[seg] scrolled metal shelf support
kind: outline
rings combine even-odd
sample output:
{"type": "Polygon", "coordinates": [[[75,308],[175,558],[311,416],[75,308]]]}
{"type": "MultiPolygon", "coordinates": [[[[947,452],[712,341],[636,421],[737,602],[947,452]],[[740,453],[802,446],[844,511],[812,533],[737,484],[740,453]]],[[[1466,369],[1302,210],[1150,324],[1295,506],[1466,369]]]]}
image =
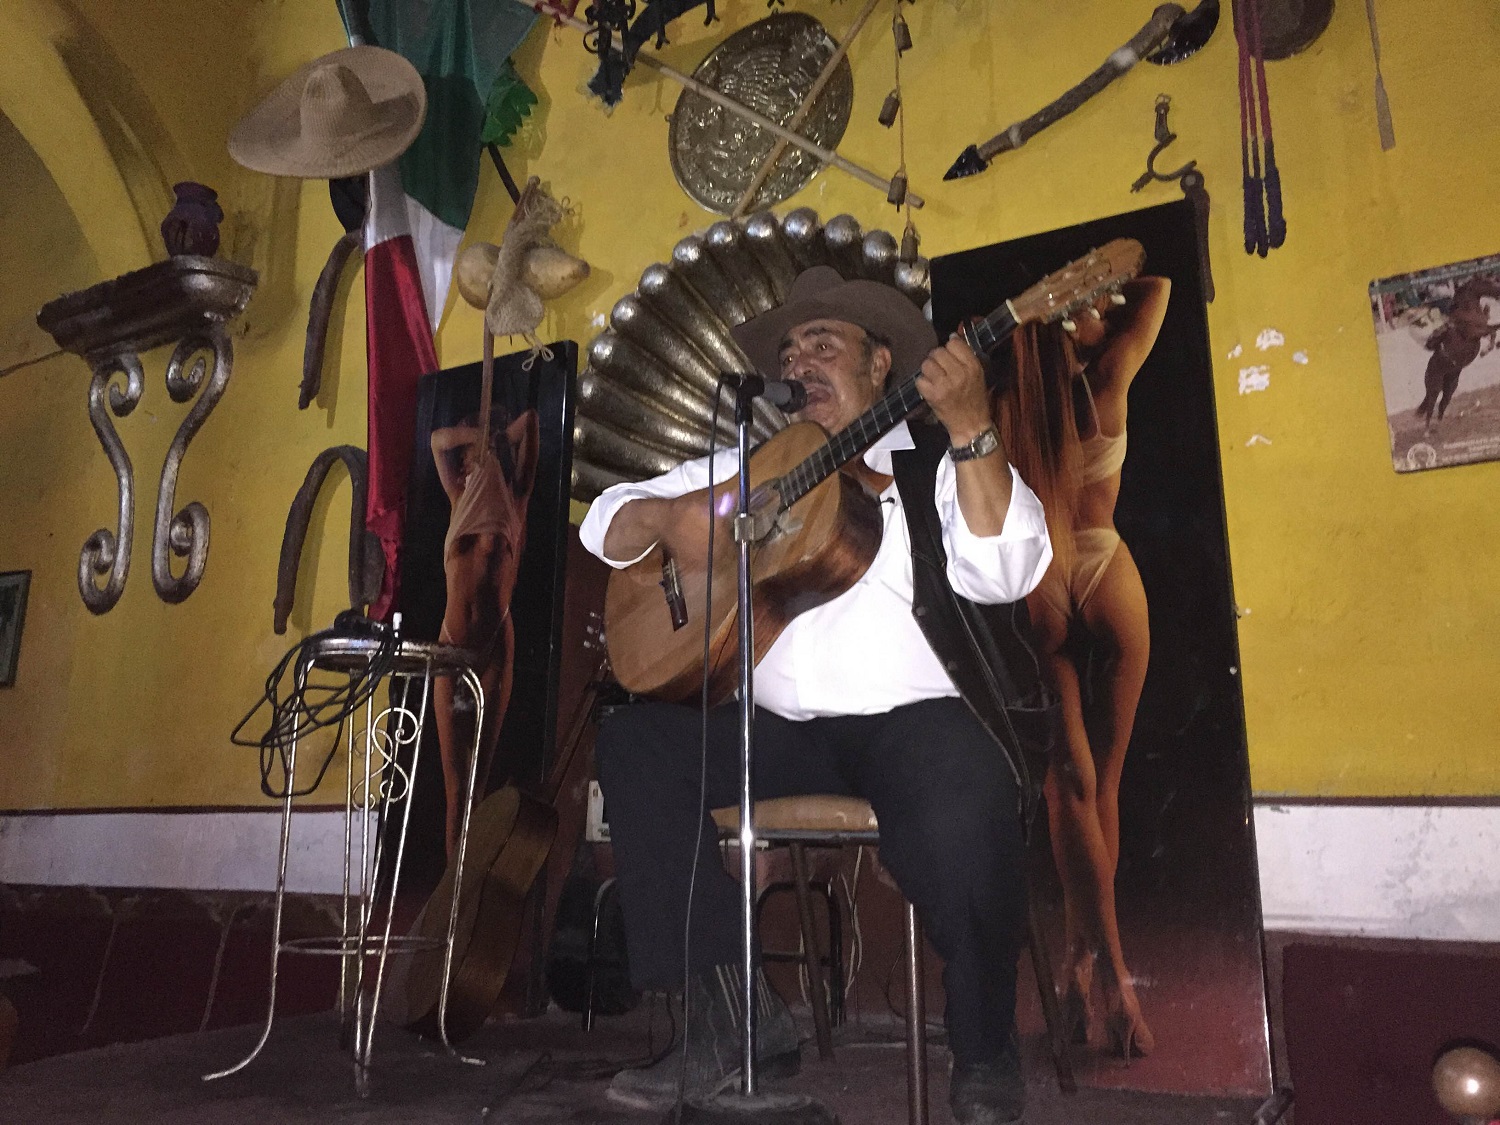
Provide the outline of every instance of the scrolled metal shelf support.
{"type": "Polygon", "coordinates": [[[110,413],[123,419],[134,410],[144,393],[144,375],[139,359],[133,354],[108,357],[94,365],[88,403],[90,420],[117,478],[118,512],[115,531],[100,527],[86,539],[80,555],[78,577],[80,593],[87,608],[95,614],[104,614],[120,599],[128,574],[133,536],[135,492],[132,462],[111,421],[110,413]],[[117,374],[125,375],[124,389],[112,382],[117,374]],[[96,579],[106,575],[107,579],[102,588],[96,579]]]}
{"type": "Polygon", "coordinates": [[[174,512],[177,480],[187,447],[223,395],[232,370],[233,351],[226,325],[246,307],[259,279],[254,271],[218,258],[182,255],[49,302],[36,319],[62,349],[81,356],[90,364],[89,417],[117,479],[118,507],[116,529],[99,528],[86,539],[79,561],[79,589],[86,607],[95,614],[107,613],[120,599],[129,571],[134,529],[135,487],[132,462],[109,416],[122,418],[133,412],[144,394],[145,380],[139,354],[167,344],[175,344],[166,372],[167,395],[178,404],[193,402],[170,445],[161,472],[153,534],[152,577],[159,596],[168,603],[182,602],[200,585],[207,559],[210,523],[207,507],[195,500],[174,512]],[[182,576],[172,574],[171,555],[188,559],[182,576]],[[123,389],[114,379],[123,374],[123,389]]]}
{"type": "Polygon", "coordinates": [[[187,447],[222,396],[232,371],[233,355],[231,342],[221,325],[213,324],[204,334],[183,339],[176,347],[167,367],[166,384],[170,398],[180,404],[197,398],[174,437],[163,464],[157,500],[152,551],[152,579],[158,595],[168,603],[179,603],[189,596],[201,582],[209,547],[210,519],[206,506],[195,500],[173,514],[177,480],[187,447]],[[172,554],[188,559],[184,573],[179,577],[173,575],[170,560],[172,554]],[[213,353],[213,368],[205,386],[206,364],[201,352],[213,353]]]}

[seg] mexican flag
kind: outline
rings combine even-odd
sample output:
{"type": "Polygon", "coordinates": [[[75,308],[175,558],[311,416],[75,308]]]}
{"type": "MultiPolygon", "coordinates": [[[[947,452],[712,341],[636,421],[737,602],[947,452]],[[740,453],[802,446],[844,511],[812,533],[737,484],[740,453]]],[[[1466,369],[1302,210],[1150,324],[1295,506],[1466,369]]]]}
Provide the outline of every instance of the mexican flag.
{"type": "Polygon", "coordinates": [[[370,0],[365,4],[340,4],[350,42],[366,42],[394,50],[412,62],[425,81],[428,105],[424,129],[399,161],[369,174],[370,203],[365,232],[365,274],[369,395],[367,528],[380,537],[386,565],[381,597],[369,612],[378,619],[388,618],[399,587],[399,552],[414,438],[417,386],[420,376],[439,369],[433,339],[446,303],[455,259],[472,208],[486,135],[495,140],[497,119],[516,121],[536,100],[515,75],[508,58],[534,24],[536,12],[516,0],[370,0]]]}

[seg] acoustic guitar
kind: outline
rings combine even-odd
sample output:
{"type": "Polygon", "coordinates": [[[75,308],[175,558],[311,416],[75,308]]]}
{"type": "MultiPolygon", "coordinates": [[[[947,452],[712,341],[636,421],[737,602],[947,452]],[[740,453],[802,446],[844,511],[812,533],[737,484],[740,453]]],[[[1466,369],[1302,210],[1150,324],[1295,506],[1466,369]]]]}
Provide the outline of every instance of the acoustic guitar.
{"type": "MultiPolygon", "coordinates": [[[[849,472],[839,471],[922,405],[915,373],[901,381],[855,421],[832,437],[812,421],[790,425],[755,450],[750,459],[752,607],[757,663],[795,615],[834,598],[852,586],[872,563],[880,543],[882,523],[877,499],[849,472]]],[[[675,557],[659,544],[634,565],[612,572],[606,594],[605,633],[612,670],[619,683],[636,694],[681,701],[698,692],[704,672],[705,616],[710,637],[708,670],[710,699],[720,702],[731,695],[737,679],[737,550],[732,533],[733,512],[717,504],[713,559],[675,557]],[[714,598],[707,599],[711,575],[714,598]]],[[[964,325],[961,332],[977,354],[988,354],[1024,322],[1060,322],[1089,308],[1107,293],[1119,302],[1121,285],[1138,274],[1145,260],[1141,244],[1119,238],[1052,274],[982,319],[964,325]]],[[[737,495],[737,475],[715,490],[720,498],[737,495]]],[[[707,507],[711,502],[706,488],[698,493],[707,507]]]]}

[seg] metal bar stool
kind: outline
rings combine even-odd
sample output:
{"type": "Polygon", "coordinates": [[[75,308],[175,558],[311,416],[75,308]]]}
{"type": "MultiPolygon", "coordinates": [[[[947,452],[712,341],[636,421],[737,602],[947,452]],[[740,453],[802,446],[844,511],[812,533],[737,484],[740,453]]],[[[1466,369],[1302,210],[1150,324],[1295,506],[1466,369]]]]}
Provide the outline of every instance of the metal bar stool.
{"type": "Polygon", "coordinates": [[[340,936],[281,939],[299,741],[294,733],[283,756],[287,787],[283,800],[272,936],[270,995],[266,1019],[259,1041],[245,1058],[229,1068],[203,1076],[206,1082],[233,1074],[254,1060],[267,1042],[274,1019],[279,959],[284,952],[341,957],[339,1000],[341,1040],[354,1056],[356,1092],[368,1096],[373,1038],[389,955],[443,950],[438,1026],[442,1045],[451,1057],[478,1063],[458,1054],[448,1040],[446,1010],[459,910],[459,897],[453,895],[445,939],[393,934],[393,917],[402,871],[416,775],[415,756],[420,749],[435,678],[449,677],[467,686],[475,706],[474,737],[470,750],[466,795],[455,864],[455,886],[461,885],[475,786],[485,702],[483,689],[468,652],[448,645],[331,634],[308,640],[295,672],[299,698],[315,671],[378,678],[363,705],[363,736],[353,714],[346,723],[347,776],[345,798],[343,880],[340,936]],[[394,859],[383,874],[388,827],[398,815],[394,859]],[[378,709],[374,697],[388,686],[391,703],[378,709]],[[397,763],[402,750],[411,751],[410,768],[397,763]],[[359,852],[358,871],[352,868],[356,832],[359,852]]]}
{"type": "MultiPolygon", "coordinates": [[[[754,807],[756,838],[761,841],[790,848],[814,1024],[821,1059],[832,1059],[830,1020],[821,975],[822,958],[813,924],[806,852],[807,846],[879,845],[878,823],[868,802],[858,798],[827,795],[815,795],[758,800],[754,807]]],[[[925,989],[922,967],[922,929],[914,907],[905,902],[907,1084],[909,1125],[927,1125],[929,1118],[926,1048],[925,989]]],[[[1065,1033],[1058,1005],[1045,938],[1034,907],[1028,907],[1028,941],[1060,1088],[1069,1093],[1076,1089],[1065,1033]]],[[[738,806],[714,810],[712,814],[723,838],[738,840],[738,806]]]]}

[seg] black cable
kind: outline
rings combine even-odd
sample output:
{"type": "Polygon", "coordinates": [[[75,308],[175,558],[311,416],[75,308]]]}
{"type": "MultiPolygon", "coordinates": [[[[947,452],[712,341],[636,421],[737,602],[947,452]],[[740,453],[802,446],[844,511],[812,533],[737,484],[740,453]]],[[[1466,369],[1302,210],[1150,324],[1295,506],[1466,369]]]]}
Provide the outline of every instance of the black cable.
{"type": "MultiPolygon", "coordinates": [[[[886,975],[883,991],[888,1010],[904,1024],[907,1018],[906,1009],[898,1006],[892,994],[892,985],[898,969],[905,969],[905,954],[893,961],[886,975]]],[[[924,1019],[925,1036],[930,1044],[946,1042],[947,1032],[946,1024],[924,1019]]],[[[894,1042],[899,1040],[888,1040],[894,1042]]]]}
{"type": "Polygon", "coordinates": [[[261,791],[275,800],[309,795],[320,785],[339,747],[345,721],[369,701],[393,667],[399,643],[396,627],[347,612],[337,616],[334,627],[305,637],[288,650],[266,679],[263,695],[231,732],[231,743],[260,750],[261,791]],[[333,737],[311,783],[297,789],[291,766],[291,747],[319,731],[333,727],[333,737]],[[368,657],[355,658],[347,671],[318,668],[315,661],[318,645],[331,639],[364,639],[378,642],[368,657]],[[271,712],[268,728],[258,736],[245,737],[245,730],[267,706],[271,712]],[[279,784],[274,777],[278,760],[281,772],[279,784]],[[291,685],[283,684],[290,673],[291,685]],[[327,679],[312,678],[323,674],[327,679]]]}

